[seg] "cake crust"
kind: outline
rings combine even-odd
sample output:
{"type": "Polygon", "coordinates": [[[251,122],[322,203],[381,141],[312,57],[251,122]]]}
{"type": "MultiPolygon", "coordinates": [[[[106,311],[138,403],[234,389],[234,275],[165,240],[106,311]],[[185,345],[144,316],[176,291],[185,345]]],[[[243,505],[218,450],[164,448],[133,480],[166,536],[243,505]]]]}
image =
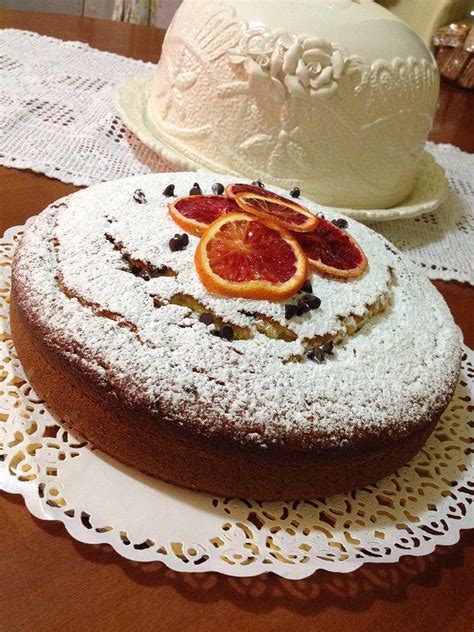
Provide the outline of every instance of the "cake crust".
{"type": "MultiPolygon", "coordinates": [[[[428,281],[421,278],[382,237],[351,221],[350,229],[369,256],[369,269],[364,278],[345,283],[314,277],[313,286],[322,297],[325,312],[287,325],[283,306],[208,297],[196,285],[187,262],[192,256],[193,237],[189,253],[168,254],[165,244],[177,229],[165,213],[166,201],[160,193],[169,179],[184,189],[191,186],[197,174],[159,175],[122,180],[83,191],[47,209],[28,229],[15,256],[12,277],[11,323],[15,343],[28,378],[55,414],[102,451],[153,476],[182,486],[221,495],[252,497],[261,500],[291,500],[335,494],[371,483],[400,467],[420,449],[453,394],[459,370],[460,348],[457,332],[447,307],[428,281]],[[225,321],[248,332],[251,337],[230,342],[213,337],[192,309],[195,304],[203,305],[225,321]],[[318,335],[339,341],[335,355],[324,365],[316,365],[303,356],[309,344],[318,335]],[[124,259],[124,247],[134,261],[172,272],[147,281],[131,272],[124,259]],[[261,319],[246,315],[252,311],[293,332],[294,340],[275,339],[258,329],[261,319]],[[144,189],[147,204],[133,203],[133,192],[144,189]],[[179,305],[173,298],[190,295],[194,302],[179,305]],[[135,229],[139,222],[147,222],[145,231],[135,229]],[[429,318],[422,303],[429,305],[429,318]]],[[[203,187],[211,187],[217,176],[198,175],[203,187]]]]}
{"type": "Polygon", "coordinates": [[[13,295],[11,306],[11,325],[17,351],[30,383],[45,401],[54,416],[69,423],[72,428],[96,447],[125,464],[132,466],[149,475],[177,485],[222,496],[253,498],[266,501],[308,499],[342,493],[370,484],[392,473],[402,464],[406,463],[421,449],[443,410],[435,411],[426,425],[409,437],[367,450],[346,450],[337,454],[320,455],[303,452],[280,454],[229,445],[226,441],[209,441],[197,436],[181,436],[168,432],[158,416],[132,411],[105,389],[98,388],[97,383],[63,363],[43,344],[17,306],[13,295]]]}

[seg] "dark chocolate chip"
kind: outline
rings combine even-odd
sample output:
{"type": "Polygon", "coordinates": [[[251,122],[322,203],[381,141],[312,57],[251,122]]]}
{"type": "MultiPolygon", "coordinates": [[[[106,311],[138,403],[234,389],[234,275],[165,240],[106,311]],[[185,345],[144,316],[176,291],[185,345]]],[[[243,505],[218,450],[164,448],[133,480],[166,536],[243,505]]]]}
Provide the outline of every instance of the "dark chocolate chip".
{"type": "Polygon", "coordinates": [[[228,325],[224,325],[221,330],[220,333],[221,337],[229,341],[229,342],[233,340],[234,336],[234,331],[232,326],[228,325]]]}
{"type": "Polygon", "coordinates": [[[150,276],[146,270],[141,270],[138,274],[138,276],[146,281],[148,281],[150,280],[150,276]]]}
{"type": "Polygon", "coordinates": [[[290,192],[290,196],[294,198],[299,198],[301,193],[299,187],[294,187],[290,192]]]}
{"type": "Polygon", "coordinates": [[[302,287],[300,291],[301,292],[312,293],[312,286],[311,281],[307,280],[302,287]]]}
{"type": "Polygon", "coordinates": [[[342,229],[346,229],[348,227],[348,223],[345,219],[341,218],[331,221],[337,227],[342,229]]]}
{"type": "Polygon", "coordinates": [[[299,316],[300,316],[310,311],[310,309],[308,305],[303,301],[299,301],[297,305],[297,310],[296,314],[299,316]]]}
{"type": "Polygon", "coordinates": [[[216,195],[221,195],[224,193],[225,189],[222,183],[217,182],[212,185],[212,192],[216,195]]]}
{"type": "Polygon", "coordinates": [[[328,341],[321,346],[321,350],[326,354],[328,354],[332,355],[333,353],[334,342],[331,340],[328,341]]]}
{"type": "Polygon", "coordinates": [[[185,233],[177,233],[174,235],[174,239],[178,240],[184,244],[184,246],[187,246],[189,242],[189,236],[185,233]]]}
{"type": "Polygon", "coordinates": [[[169,247],[172,252],[180,251],[186,248],[189,242],[189,238],[187,234],[176,234],[169,242],[169,247]]]}
{"type": "Polygon", "coordinates": [[[320,298],[310,294],[308,294],[303,297],[302,297],[301,301],[305,303],[310,310],[314,310],[319,308],[321,304],[321,300],[320,298]]]}
{"type": "Polygon", "coordinates": [[[309,352],[307,356],[310,360],[319,364],[321,364],[325,362],[325,353],[319,348],[318,348],[314,350],[310,352],[309,352]]]}
{"type": "Polygon", "coordinates": [[[138,189],[134,191],[133,198],[134,201],[139,204],[145,204],[147,201],[144,192],[140,189],[138,189]]]}
{"type": "Polygon", "coordinates": [[[285,307],[285,317],[288,321],[290,319],[297,314],[298,306],[295,304],[286,304],[285,307]]]}
{"type": "Polygon", "coordinates": [[[179,242],[180,241],[175,238],[173,238],[169,240],[169,247],[172,252],[173,252],[181,250],[181,248],[179,242]]]}
{"type": "Polygon", "coordinates": [[[163,191],[163,195],[166,197],[171,197],[175,196],[175,185],[173,184],[168,184],[163,191]]]}
{"type": "Polygon", "coordinates": [[[214,320],[213,315],[209,313],[204,313],[200,315],[199,320],[199,321],[207,326],[213,324],[214,320]]]}
{"type": "Polygon", "coordinates": [[[256,179],[258,180],[252,182],[252,185],[256,186],[260,188],[265,188],[265,186],[263,182],[259,179],[256,179]]]}
{"type": "Polygon", "coordinates": [[[198,183],[196,182],[195,182],[189,192],[189,195],[202,195],[202,191],[198,183]]]}

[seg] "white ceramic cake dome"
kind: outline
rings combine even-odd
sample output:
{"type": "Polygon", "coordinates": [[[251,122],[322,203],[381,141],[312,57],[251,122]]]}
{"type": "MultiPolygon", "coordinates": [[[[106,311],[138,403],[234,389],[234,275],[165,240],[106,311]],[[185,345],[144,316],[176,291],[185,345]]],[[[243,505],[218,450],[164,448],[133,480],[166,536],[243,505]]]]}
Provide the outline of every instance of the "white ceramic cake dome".
{"type": "Polygon", "coordinates": [[[159,141],[180,167],[225,172],[257,179],[288,189],[298,185],[305,195],[327,205],[354,208],[387,208],[400,202],[410,193],[435,110],[439,82],[435,59],[415,33],[387,10],[369,0],[184,0],[168,31],[148,102],[147,121],[159,141]]]}

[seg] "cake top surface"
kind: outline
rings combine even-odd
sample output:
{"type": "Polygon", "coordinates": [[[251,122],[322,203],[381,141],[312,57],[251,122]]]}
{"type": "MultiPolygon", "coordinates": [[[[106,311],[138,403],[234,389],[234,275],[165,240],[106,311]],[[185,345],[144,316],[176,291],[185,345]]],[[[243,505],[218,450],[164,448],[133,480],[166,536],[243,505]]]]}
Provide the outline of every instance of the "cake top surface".
{"type": "MultiPolygon", "coordinates": [[[[381,236],[350,219],[347,231],[360,244],[368,259],[368,270],[360,277],[344,281],[311,273],[312,292],[321,299],[320,309],[286,320],[284,303],[220,297],[207,292],[199,280],[193,260],[198,238],[190,235],[187,248],[172,253],[168,242],[180,230],[168,214],[164,187],[173,182],[177,196],[187,195],[196,180],[206,195],[217,180],[225,185],[233,181],[230,177],[204,173],[175,173],[133,177],[85,189],[50,206],[28,226],[15,258],[13,273],[17,302],[44,335],[45,341],[72,365],[86,372],[131,404],[155,412],[161,419],[207,436],[231,434],[239,443],[263,447],[274,445],[306,449],[361,445],[372,437],[402,437],[429,419],[448,397],[457,376],[460,350],[458,333],[446,304],[430,283],[381,236]],[[240,339],[227,340],[212,334],[213,328],[198,320],[201,312],[211,312],[218,321],[245,333],[240,339]],[[306,356],[314,344],[330,339],[338,343],[322,365],[313,362],[306,356]]],[[[323,212],[328,220],[341,217],[305,200],[304,204],[314,213],[323,212]]]]}

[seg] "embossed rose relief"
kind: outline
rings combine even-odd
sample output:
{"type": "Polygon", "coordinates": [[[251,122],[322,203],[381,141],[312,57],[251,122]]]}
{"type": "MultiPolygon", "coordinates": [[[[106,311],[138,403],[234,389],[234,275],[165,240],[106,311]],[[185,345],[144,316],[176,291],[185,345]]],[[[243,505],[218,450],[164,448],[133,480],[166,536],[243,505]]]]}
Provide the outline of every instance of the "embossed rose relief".
{"type": "Polygon", "coordinates": [[[278,90],[291,96],[303,98],[309,97],[326,98],[334,94],[338,88],[338,84],[343,77],[349,77],[359,83],[362,74],[363,62],[358,56],[349,56],[345,49],[320,37],[299,35],[281,32],[272,32],[265,27],[255,27],[245,31],[236,47],[228,51],[231,61],[236,64],[242,64],[247,72],[254,77],[270,80],[278,90]]]}

